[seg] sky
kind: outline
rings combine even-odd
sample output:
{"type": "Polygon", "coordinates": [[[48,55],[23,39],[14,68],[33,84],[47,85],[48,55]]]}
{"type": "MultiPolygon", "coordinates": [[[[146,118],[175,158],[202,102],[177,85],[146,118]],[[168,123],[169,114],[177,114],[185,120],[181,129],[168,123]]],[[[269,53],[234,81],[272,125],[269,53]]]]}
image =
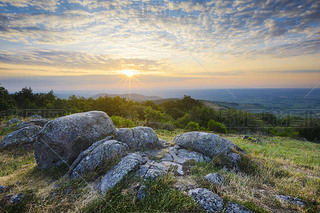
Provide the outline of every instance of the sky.
{"type": "Polygon", "coordinates": [[[0,0],[0,84],[10,91],[17,91],[27,86],[37,91],[79,90],[122,91],[169,89],[249,88],[315,88],[320,86],[320,0],[202,0],[156,1],[144,0],[138,1],[116,0],[0,0]]]}

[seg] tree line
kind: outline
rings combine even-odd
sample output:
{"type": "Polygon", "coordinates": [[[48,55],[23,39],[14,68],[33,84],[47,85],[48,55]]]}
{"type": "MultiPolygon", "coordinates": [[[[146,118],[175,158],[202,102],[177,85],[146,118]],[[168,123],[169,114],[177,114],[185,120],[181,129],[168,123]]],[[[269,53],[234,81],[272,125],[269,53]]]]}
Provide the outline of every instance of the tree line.
{"type": "Polygon", "coordinates": [[[110,116],[116,125],[123,127],[131,127],[135,125],[146,125],[155,128],[173,130],[176,128],[181,128],[193,131],[201,130],[222,133],[240,133],[245,134],[252,133],[256,133],[297,138],[304,138],[310,141],[320,142],[320,119],[316,118],[308,118],[288,115],[283,117],[280,117],[270,113],[255,113],[234,109],[224,109],[218,110],[205,106],[200,100],[196,100],[188,96],[178,100],[168,100],[158,104],[150,100],[139,103],[125,98],[117,97],[100,97],[96,99],[80,97],[73,95],[66,99],[62,99],[55,96],[53,91],[46,93],[34,93],[30,87],[26,87],[16,93],[10,94],[4,87],[0,86],[0,112],[5,112],[14,109],[20,110],[29,109],[62,110],[68,114],[96,110],[104,111],[110,116]]]}

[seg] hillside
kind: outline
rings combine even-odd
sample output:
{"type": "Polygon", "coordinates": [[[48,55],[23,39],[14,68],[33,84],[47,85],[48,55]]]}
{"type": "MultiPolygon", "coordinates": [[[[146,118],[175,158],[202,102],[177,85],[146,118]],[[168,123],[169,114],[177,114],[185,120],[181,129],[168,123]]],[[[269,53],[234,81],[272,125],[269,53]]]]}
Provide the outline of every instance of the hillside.
{"type": "MultiPolygon", "coordinates": [[[[76,179],[70,179],[65,175],[70,167],[63,165],[42,170],[38,168],[33,151],[32,144],[26,144],[10,146],[0,149],[0,185],[5,186],[0,192],[0,211],[9,212],[129,212],[206,212],[193,198],[189,196],[188,191],[198,188],[205,188],[222,198],[221,202],[226,203],[231,201],[255,212],[319,212],[320,208],[320,155],[319,150],[320,144],[280,137],[271,137],[255,135],[251,135],[245,139],[242,135],[230,134],[224,134],[223,136],[244,150],[248,154],[233,150],[241,156],[238,166],[230,170],[225,158],[221,155],[214,157],[209,161],[198,162],[193,160],[182,163],[177,157],[174,166],[154,179],[144,181],[135,175],[140,171],[128,173],[120,182],[110,189],[104,195],[99,192],[101,177],[114,166],[115,162],[109,166],[76,179]],[[223,182],[217,185],[204,177],[211,173],[219,173],[223,178],[223,182]],[[277,198],[277,195],[290,196],[304,203],[303,207],[277,198]],[[144,186],[143,199],[139,198],[142,186],[144,186]]],[[[146,153],[155,165],[160,165],[164,158],[173,155],[172,150],[176,149],[175,143],[182,144],[175,136],[188,132],[179,128],[174,131],[156,130],[157,136],[166,141],[164,148],[148,149],[146,153]]],[[[2,139],[15,129],[14,125],[9,128],[2,123],[2,139]]],[[[155,167],[154,171],[166,171],[155,167]]],[[[124,137],[121,141],[127,141],[124,137]]],[[[225,204],[224,208],[228,208],[225,204]]]]}

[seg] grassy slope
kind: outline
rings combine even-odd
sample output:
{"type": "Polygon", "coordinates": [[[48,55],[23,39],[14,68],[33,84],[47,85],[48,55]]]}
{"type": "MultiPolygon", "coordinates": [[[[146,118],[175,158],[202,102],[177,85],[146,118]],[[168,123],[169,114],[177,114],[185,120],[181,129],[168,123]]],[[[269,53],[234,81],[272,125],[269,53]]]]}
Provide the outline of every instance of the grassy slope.
{"type": "MultiPolygon", "coordinates": [[[[206,187],[220,195],[225,200],[232,200],[243,204],[257,212],[273,211],[278,212],[291,212],[296,209],[305,212],[319,212],[320,194],[320,154],[319,150],[320,144],[316,144],[279,137],[262,138],[263,144],[257,144],[236,135],[227,135],[225,136],[248,152],[248,158],[244,158],[242,169],[246,172],[238,174],[223,171],[219,166],[219,162],[215,159],[210,163],[190,163],[190,170],[186,178],[194,179],[198,187],[206,187]],[[301,209],[276,201],[273,196],[275,193],[284,194],[301,198],[308,201],[308,207],[301,209]],[[207,173],[218,171],[225,177],[225,184],[218,187],[209,184],[203,178],[207,173]]],[[[5,210],[11,212],[64,212],[69,211],[100,212],[115,211],[119,212],[134,211],[146,211],[150,212],[169,211],[200,211],[199,207],[185,194],[174,189],[175,179],[172,175],[165,176],[158,181],[149,183],[148,197],[143,201],[136,200],[136,185],[138,181],[131,175],[113,189],[104,197],[99,196],[93,188],[94,183],[88,183],[83,180],[69,181],[61,176],[69,169],[65,167],[41,171],[36,168],[31,145],[20,148],[11,147],[0,150],[0,185],[6,185],[10,187],[9,191],[0,195],[0,211],[5,210]],[[18,206],[4,206],[5,196],[9,194],[15,194],[20,192],[24,193],[27,201],[18,206]]],[[[172,132],[162,130],[157,132],[159,137],[171,142],[175,135],[184,132],[180,130],[172,132]]]]}

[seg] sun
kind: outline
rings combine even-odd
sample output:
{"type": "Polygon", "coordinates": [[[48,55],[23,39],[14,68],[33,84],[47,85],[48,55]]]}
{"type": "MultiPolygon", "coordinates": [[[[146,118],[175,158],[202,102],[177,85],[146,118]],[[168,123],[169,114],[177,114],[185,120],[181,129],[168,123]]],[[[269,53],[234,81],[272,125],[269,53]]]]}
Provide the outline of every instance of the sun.
{"type": "Polygon", "coordinates": [[[120,72],[130,78],[131,77],[135,75],[136,73],[136,71],[134,70],[127,69],[123,70],[120,72]]]}

